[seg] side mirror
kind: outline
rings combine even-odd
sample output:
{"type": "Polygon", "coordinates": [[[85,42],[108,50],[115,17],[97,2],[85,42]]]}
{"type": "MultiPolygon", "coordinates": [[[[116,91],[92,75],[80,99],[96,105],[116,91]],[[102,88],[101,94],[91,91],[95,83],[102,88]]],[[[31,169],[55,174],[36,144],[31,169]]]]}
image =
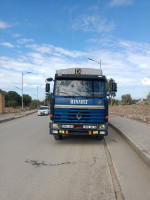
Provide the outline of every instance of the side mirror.
{"type": "Polygon", "coordinates": [[[117,83],[113,82],[112,85],[112,90],[113,92],[117,92],[117,83]]]}
{"type": "Polygon", "coordinates": [[[49,82],[53,81],[53,78],[48,78],[45,80],[49,82]]]}
{"type": "Polygon", "coordinates": [[[45,87],[46,92],[49,92],[50,90],[50,84],[48,83],[46,83],[46,89],[45,87]]]}

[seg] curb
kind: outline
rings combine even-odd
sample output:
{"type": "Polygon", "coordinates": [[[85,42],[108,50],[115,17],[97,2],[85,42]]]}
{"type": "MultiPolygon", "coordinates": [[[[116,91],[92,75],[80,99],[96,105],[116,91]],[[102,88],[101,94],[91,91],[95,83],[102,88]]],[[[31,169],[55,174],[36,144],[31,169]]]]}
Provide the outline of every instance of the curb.
{"type": "Polygon", "coordinates": [[[16,119],[15,117],[11,117],[13,118],[3,119],[5,120],[0,120],[0,124],[1,123],[9,121],[16,119]]]}
{"type": "Polygon", "coordinates": [[[33,111],[33,112],[25,114],[26,116],[36,113],[38,111],[33,111]]]}
{"type": "Polygon", "coordinates": [[[1,123],[13,120],[27,116],[33,114],[37,112],[38,111],[33,111],[33,112],[22,115],[14,117],[13,117],[6,119],[0,120],[0,124],[1,123]]]}
{"type": "Polygon", "coordinates": [[[116,126],[109,122],[109,125],[123,137],[129,144],[137,153],[150,168],[150,157],[149,152],[148,152],[140,145],[135,142],[133,138],[132,138],[128,135],[126,134],[122,131],[116,126]]]}

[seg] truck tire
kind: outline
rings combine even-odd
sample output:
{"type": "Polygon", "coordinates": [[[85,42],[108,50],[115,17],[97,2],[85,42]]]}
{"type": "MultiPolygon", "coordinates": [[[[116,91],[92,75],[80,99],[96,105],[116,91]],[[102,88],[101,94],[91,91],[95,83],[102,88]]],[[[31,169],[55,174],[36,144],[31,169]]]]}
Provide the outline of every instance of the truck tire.
{"type": "Polygon", "coordinates": [[[95,139],[99,140],[103,140],[104,138],[104,136],[99,135],[95,137],[97,138],[95,139]]]}
{"type": "Polygon", "coordinates": [[[54,135],[54,139],[57,140],[61,140],[62,139],[62,135],[54,135]]]}

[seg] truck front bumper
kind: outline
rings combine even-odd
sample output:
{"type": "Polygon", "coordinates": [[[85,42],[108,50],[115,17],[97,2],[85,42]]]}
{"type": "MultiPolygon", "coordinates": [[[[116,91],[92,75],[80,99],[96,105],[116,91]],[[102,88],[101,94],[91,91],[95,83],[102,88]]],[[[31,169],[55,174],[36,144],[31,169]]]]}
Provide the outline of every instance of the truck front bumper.
{"type": "Polygon", "coordinates": [[[50,122],[49,127],[49,133],[52,135],[96,135],[94,136],[99,135],[105,136],[108,135],[108,123],[88,123],[90,124],[84,123],[58,123],[50,122]]]}

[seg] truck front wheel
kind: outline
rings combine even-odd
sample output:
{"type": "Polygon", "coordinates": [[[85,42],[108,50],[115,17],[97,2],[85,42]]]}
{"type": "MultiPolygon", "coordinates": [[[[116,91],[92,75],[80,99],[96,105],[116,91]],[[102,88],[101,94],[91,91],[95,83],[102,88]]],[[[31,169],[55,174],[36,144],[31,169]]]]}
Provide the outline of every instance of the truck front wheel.
{"type": "Polygon", "coordinates": [[[62,135],[54,135],[54,139],[57,140],[61,140],[62,139],[62,135]]]}
{"type": "Polygon", "coordinates": [[[103,140],[104,137],[100,135],[97,135],[96,138],[98,140],[103,140]]]}

